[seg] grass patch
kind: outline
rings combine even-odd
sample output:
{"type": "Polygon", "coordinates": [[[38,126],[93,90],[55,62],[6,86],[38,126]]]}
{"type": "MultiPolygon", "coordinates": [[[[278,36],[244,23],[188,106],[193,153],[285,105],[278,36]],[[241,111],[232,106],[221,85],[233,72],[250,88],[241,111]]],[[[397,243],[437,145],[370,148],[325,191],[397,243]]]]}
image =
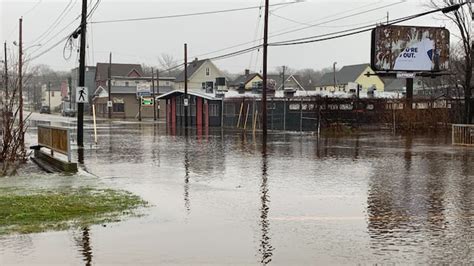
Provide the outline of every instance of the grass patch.
{"type": "Polygon", "coordinates": [[[59,191],[41,190],[27,191],[8,188],[2,188],[0,191],[0,234],[21,233],[30,233],[41,232],[51,230],[62,230],[73,227],[109,222],[119,221],[121,217],[134,214],[133,210],[140,207],[146,206],[146,203],[139,197],[128,192],[120,190],[83,188],[75,188],[63,189],[59,191]]]}

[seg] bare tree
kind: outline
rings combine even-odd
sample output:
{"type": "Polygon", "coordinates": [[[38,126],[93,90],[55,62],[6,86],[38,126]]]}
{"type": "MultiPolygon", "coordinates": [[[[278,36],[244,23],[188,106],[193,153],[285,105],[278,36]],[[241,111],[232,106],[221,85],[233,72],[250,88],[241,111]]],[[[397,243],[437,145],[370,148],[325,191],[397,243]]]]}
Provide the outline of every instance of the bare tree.
{"type": "MultiPolygon", "coordinates": [[[[453,34],[458,40],[460,48],[458,53],[451,56],[459,56],[461,60],[454,66],[452,66],[455,77],[456,75],[456,80],[460,80],[460,86],[463,88],[465,100],[465,110],[464,123],[473,123],[474,107],[474,103],[472,97],[472,85],[471,83],[473,75],[473,51],[471,22],[473,17],[471,2],[467,5],[462,5],[459,9],[452,12],[445,13],[444,16],[448,18],[455,26],[458,32],[453,34]]],[[[429,0],[432,7],[441,8],[465,2],[462,0],[429,0]]]]}
{"type": "Polygon", "coordinates": [[[172,55],[166,53],[162,53],[158,59],[159,63],[162,68],[163,69],[168,72],[168,76],[172,76],[172,72],[171,68],[175,67],[177,64],[177,62],[172,55]]]}

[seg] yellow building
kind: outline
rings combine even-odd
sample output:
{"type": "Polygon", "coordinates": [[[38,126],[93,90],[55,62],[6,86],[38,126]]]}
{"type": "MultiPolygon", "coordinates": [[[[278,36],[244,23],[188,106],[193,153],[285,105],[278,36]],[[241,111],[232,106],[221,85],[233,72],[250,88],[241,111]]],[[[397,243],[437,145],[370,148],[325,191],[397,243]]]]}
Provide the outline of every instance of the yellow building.
{"type": "Polygon", "coordinates": [[[342,67],[339,71],[335,72],[326,73],[321,79],[320,83],[316,86],[316,90],[322,91],[335,92],[350,92],[350,85],[355,83],[360,85],[361,89],[361,92],[366,92],[373,89],[376,89],[376,91],[380,92],[384,91],[384,83],[380,77],[375,75],[366,76],[367,73],[376,74],[371,68],[369,64],[359,64],[357,65],[351,65],[342,67]]]}
{"type": "Polygon", "coordinates": [[[245,74],[238,77],[232,82],[228,86],[232,89],[236,89],[236,90],[242,85],[244,86],[246,91],[250,91],[254,89],[258,88],[258,86],[263,80],[261,75],[257,73],[250,73],[250,71],[249,70],[245,70],[245,74]]]}

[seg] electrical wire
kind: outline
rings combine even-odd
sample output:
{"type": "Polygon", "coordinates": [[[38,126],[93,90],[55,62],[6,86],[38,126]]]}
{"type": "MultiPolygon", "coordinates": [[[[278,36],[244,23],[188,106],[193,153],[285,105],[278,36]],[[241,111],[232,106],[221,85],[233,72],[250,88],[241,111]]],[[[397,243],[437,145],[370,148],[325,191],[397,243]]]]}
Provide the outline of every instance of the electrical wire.
{"type": "MultiPolygon", "coordinates": [[[[337,32],[307,37],[289,40],[269,44],[269,46],[283,46],[303,44],[317,42],[325,41],[350,36],[366,32],[373,30],[375,28],[372,26],[367,26],[363,27],[360,27],[337,32]],[[339,34],[341,35],[331,36],[335,34],[339,34]],[[331,37],[324,37],[329,36],[331,37]]],[[[465,2],[448,7],[441,8],[432,10],[401,18],[389,21],[390,22],[383,25],[388,26],[401,23],[410,20],[424,16],[434,13],[442,11],[443,12],[454,6],[458,5],[460,7],[468,2],[465,2]]]]}
{"type": "MultiPolygon", "coordinates": [[[[394,3],[382,6],[360,12],[350,14],[342,17],[338,17],[333,19],[327,20],[323,20],[327,18],[332,18],[335,16],[344,14],[367,7],[368,5],[363,5],[363,6],[333,14],[323,18],[314,21],[312,22],[321,21],[321,22],[316,24],[312,24],[311,27],[316,27],[332,22],[333,22],[358,15],[360,15],[371,12],[388,7],[392,6],[394,3]]],[[[200,57],[205,56],[238,47],[254,43],[258,41],[263,41],[263,37],[252,41],[249,41],[223,48],[209,52],[193,56],[194,57],[200,57]]],[[[269,35],[269,38],[271,38],[291,33],[305,29],[310,27],[306,25],[306,27],[297,29],[292,31],[288,28],[274,32],[269,35]]],[[[395,3],[396,4],[401,4],[407,0],[402,0],[402,1],[395,3]]],[[[369,4],[373,6],[373,3],[369,4]]],[[[294,28],[293,26],[289,28],[294,28]]],[[[378,1],[381,2],[383,1],[378,1]]]]}
{"type": "Polygon", "coordinates": [[[32,41],[32,43],[41,43],[53,30],[57,28],[57,27],[72,9],[77,1],[70,0],[63,10],[61,12],[53,22],[45,31],[32,41]]]}
{"type": "MultiPolygon", "coordinates": [[[[260,6],[248,6],[250,7],[237,8],[218,10],[212,11],[208,11],[192,13],[179,14],[162,16],[136,18],[122,19],[111,20],[93,21],[89,23],[96,24],[111,23],[122,22],[143,21],[152,20],[165,19],[197,16],[213,14],[227,13],[247,10],[256,9],[260,8],[260,6]]],[[[294,2],[288,2],[272,4],[269,6],[275,6],[288,5],[292,4],[299,3],[299,0],[294,2]]]]}

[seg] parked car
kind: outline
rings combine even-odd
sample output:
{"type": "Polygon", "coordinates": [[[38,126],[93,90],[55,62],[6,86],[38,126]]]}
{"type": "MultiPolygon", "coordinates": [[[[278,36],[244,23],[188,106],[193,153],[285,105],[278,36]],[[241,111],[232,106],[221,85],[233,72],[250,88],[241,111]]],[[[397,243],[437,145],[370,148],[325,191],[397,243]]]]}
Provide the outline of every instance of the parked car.
{"type": "Polygon", "coordinates": [[[40,114],[46,113],[44,114],[49,114],[51,113],[50,108],[49,106],[42,106],[40,110],[40,114]]]}
{"type": "Polygon", "coordinates": [[[75,117],[76,115],[76,111],[72,109],[68,108],[64,108],[66,109],[63,109],[61,113],[63,117],[64,116],[71,117],[75,117]]]}

